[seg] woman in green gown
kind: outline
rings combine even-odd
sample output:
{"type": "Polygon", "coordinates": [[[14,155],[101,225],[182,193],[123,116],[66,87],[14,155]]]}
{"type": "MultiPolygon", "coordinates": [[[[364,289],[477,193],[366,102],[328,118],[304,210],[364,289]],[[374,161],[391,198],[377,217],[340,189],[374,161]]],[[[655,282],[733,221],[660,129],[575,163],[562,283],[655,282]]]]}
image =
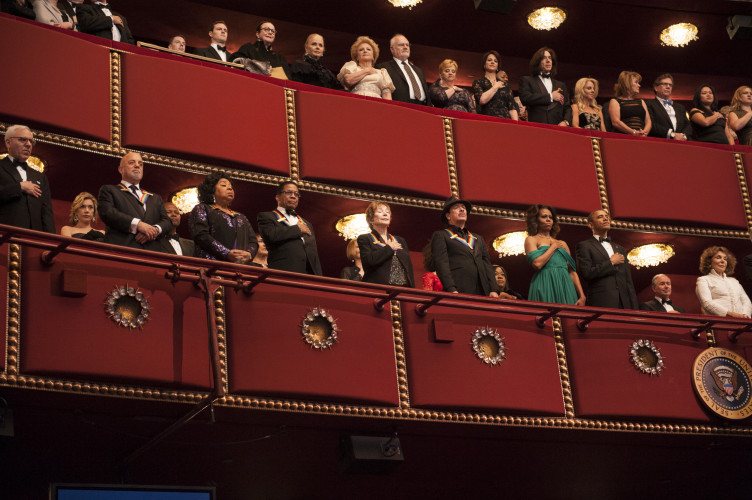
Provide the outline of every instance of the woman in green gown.
{"type": "Polygon", "coordinates": [[[537,204],[527,208],[526,219],[528,236],[524,242],[527,259],[530,264],[536,271],[532,279],[528,296],[529,300],[534,301],[575,305],[584,305],[586,300],[576,269],[575,262],[570,253],[567,243],[562,240],[554,239],[560,230],[555,209],[550,206],[537,204]]]}

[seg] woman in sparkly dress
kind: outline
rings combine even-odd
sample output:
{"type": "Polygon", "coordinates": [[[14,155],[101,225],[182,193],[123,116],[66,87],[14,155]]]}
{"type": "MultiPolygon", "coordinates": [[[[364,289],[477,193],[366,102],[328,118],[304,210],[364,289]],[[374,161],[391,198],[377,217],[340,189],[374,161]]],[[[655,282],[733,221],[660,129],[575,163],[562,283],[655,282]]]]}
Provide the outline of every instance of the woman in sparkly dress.
{"type": "Polygon", "coordinates": [[[578,128],[593,130],[606,131],[602,111],[602,106],[596,103],[596,99],[598,95],[599,87],[598,81],[593,78],[581,78],[576,82],[574,93],[574,102],[572,105],[572,126],[578,128]]]}

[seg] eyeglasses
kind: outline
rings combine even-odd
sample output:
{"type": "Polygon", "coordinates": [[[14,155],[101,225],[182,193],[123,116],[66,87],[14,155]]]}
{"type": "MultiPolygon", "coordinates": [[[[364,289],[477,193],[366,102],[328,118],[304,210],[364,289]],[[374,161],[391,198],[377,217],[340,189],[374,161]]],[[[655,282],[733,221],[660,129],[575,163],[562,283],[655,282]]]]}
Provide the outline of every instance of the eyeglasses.
{"type": "Polygon", "coordinates": [[[300,198],[301,198],[301,194],[299,191],[285,190],[287,191],[282,191],[282,194],[289,196],[300,198]]]}
{"type": "Polygon", "coordinates": [[[12,139],[16,139],[17,140],[23,144],[29,144],[34,145],[36,144],[36,140],[32,138],[20,137],[12,137],[12,139]]]}
{"type": "Polygon", "coordinates": [[[272,28],[264,27],[260,29],[260,31],[264,31],[271,34],[275,34],[277,33],[276,29],[272,28]]]}
{"type": "Polygon", "coordinates": [[[662,86],[668,86],[673,87],[673,83],[667,82],[662,82],[657,85],[662,86]]]}

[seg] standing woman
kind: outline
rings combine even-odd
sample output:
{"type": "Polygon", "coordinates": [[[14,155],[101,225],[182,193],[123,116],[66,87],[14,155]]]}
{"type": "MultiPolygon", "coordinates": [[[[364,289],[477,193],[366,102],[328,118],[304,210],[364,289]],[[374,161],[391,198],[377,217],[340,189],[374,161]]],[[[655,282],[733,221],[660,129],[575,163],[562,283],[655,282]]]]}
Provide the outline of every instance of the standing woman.
{"type": "Polygon", "coordinates": [[[528,300],[535,301],[574,305],[585,305],[586,298],[576,271],[576,264],[565,241],[554,239],[560,230],[555,209],[550,206],[537,204],[528,208],[526,215],[527,230],[529,235],[524,243],[527,260],[535,270],[529,290],[528,300]]]}
{"type": "Polygon", "coordinates": [[[96,221],[97,215],[97,199],[91,194],[87,192],[82,192],[77,195],[72,204],[69,215],[69,222],[72,226],[62,226],[60,233],[62,236],[66,236],[94,241],[104,241],[104,233],[93,228],[92,223],[96,221]]]}
{"type": "Polygon", "coordinates": [[[742,86],[736,90],[732,99],[728,116],[728,127],[737,133],[741,145],[752,146],[752,89],[748,86],[742,86]]]}
{"type": "Polygon", "coordinates": [[[752,314],[752,303],[738,281],[729,275],[734,273],[736,262],[736,258],[727,248],[719,246],[713,246],[704,250],[700,258],[700,270],[703,275],[696,280],[696,294],[705,313],[710,315],[740,318],[750,318],[752,314]]]}
{"type": "Polygon", "coordinates": [[[609,106],[609,114],[614,131],[632,135],[647,136],[652,125],[646,103],[638,97],[641,79],[641,74],[630,71],[622,71],[614,87],[615,93],[615,99],[611,99],[609,106]]]}
{"type": "Polygon", "coordinates": [[[435,107],[439,108],[476,113],[476,106],[474,97],[466,90],[454,85],[458,68],[456,61],[449,59],[445,59],[439,66],[439,70],[440,78],[430,86],[429,91],[431,102],[435,107]]]}
{"type": "Polygon", "coordinates": [[[497,51],[492,50],[485,53],[482,59],[483,69],[485,73],[484,77],[473,82],[473,91],[476,101],[479,114],[511,119],[517,121],[519,118],[517,105],[513,97],[511,89],[508,84],[501,79],[497,75],[500,70],[500,56],[497,51]]]}
{"type": "Polygon", "coordinates": [[[388,230],[391,220],[391,211],[389,205],[381,202],[371,202],[365,211],[366,219],[373,232],[358,236],[357,241],[360,252],[364,273],[362,281],[387,285],[402,286],[414,288],[414,274],[407,244],[403,238],[390,234],[388,230]]]}
{"type": "Polygon", "coordinates": [[[353,239],[348,242],[346,249],[346,253],[347,259],[351,261],[354,265],[343,268],[340,274],[341,279],[356,281],[362,281],[364,274],[363,267],[360,255],[360,250],[356,239],[353,239]]]}
{"type": "Polygon", "coordinates": [[[366,36],[359,36],[351,47],[350,51],[352,60],[344,64],[337,76],[338,81],[342,84],[345,89],[355,94],[391,100],[395,87],[386,69],[376,69],[374,65],[379,55],[378,45],[370,38],[366,36]]]}
{"type": "Polygon", "coordinates": [[[715,91],[710,85],[701,85],[696,91],[693,100],[693,107],[690,111],[690,120],[692,124],[693,132],[693,136],[696,141],[703,142],[723,144],[734,144],[733,139],[727,129],[726,120],[720,112],[715,91]]]}
{"type": "Polygon", "coordinates": [[[598,95],[599,87],[598,81],[593,78],[582,78],[577,81],[574,91],[574,102],[572,105],[572,127],[594,130],[606,131],[602,111],[602,106],[596,103],[596,99],[598,95]]]}
{"type": "Polygon", "coordinates": [[[75,26],[72,19],[58,6],[58,0],[33,0],[33,7],[35,14],[35,21],[65,29],[75,30],[75,26]]]}

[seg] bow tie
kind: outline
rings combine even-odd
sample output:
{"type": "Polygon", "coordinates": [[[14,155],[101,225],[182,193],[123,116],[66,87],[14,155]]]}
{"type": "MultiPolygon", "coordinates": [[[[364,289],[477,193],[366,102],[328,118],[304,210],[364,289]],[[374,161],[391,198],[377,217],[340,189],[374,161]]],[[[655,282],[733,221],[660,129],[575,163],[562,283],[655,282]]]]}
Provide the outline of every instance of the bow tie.
{"type": "Polygon", "coordinates": [[[664,105],[667,106],[671,106],[673,105],[673,101],[671,99],[668,99],[664,100],[664,105]]]}
{"type": "Polygon", "coordinates": [[[604,242],[611,242],[610,238],[608,237],[599,237],[599,242],[603,243],[604,242]]]}
{"type": "Polygon", "coordinates": [[[291,216],[296,216],[298,215],[296,211],[294,210],[286,210],[286,213],[291,216]]]}
{"type": "Polygon", "coordinates": [[[175,234],[171,234],[167,236],[168,239],[178,241],[179,243],[179,236],[176,232],[175,234]]]}
{"type": "Polygon", "coordinates": [[[667,304],[671,305],[672,303],[671,299],[662,299],[661,302],[663,305],[667,304]]]}
{"type": "Polygon", "coordinates": [[[95,3],[94,5],[100,8],[101,9],[105,9],[105,8],[109,9],[109,4],[106,5],[101,3],[95,3]]]}
{"type": "Polygon", "coordinates": [[[22,162],[18,160],[14,159],[12,162],[14,166],[23,168],[25,171],[27,168],[27,162],[22,162]]]}
{"type": "Polygon", "coordinates": [[[227,50],[225,46],[218,46],[216,47],[218,51],[228,52],[227,51],[227,50]]]}
{"type": "Polygon", "coordinates": [[[551,74],[549,73],[542,73],[539,75],[543,78],[551,78],[551,74]]]}

